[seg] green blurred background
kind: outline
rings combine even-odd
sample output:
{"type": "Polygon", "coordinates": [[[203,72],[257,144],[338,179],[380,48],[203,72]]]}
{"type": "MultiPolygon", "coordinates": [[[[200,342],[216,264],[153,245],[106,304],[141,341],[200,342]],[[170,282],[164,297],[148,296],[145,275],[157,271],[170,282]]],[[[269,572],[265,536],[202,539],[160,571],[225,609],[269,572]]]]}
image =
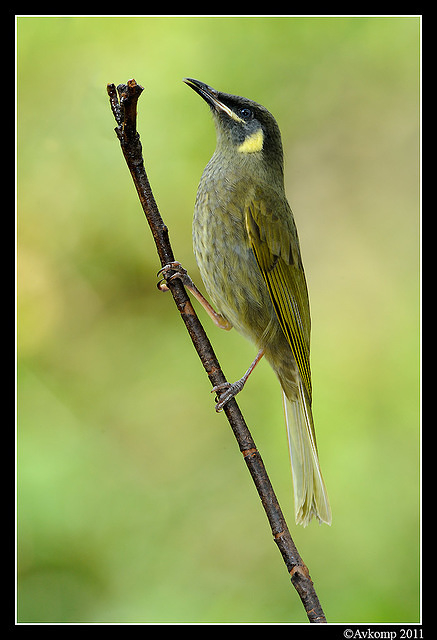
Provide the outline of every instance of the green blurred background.
{"type": "MultiPolygon", "coordinates": [[[[286,187],[299,230],[312,307],[312,361],[315,417],[321,460],[333,510],[333,526],[298,528],[294,523],[291,478],[279,386],[267,364],[262,362],[238,400],[262,455],[299,550],[308,566],[329,622],[418,622],[420,617],[419,576],[419,17],[22,17],[17,19],[18,119],[18,620],[22,622],[306,622],[306,616],[273,540],[264,513],[224,414],[216,415],[210,387],[171,298],[156,289],[157,253],[116,137],[105,85],[134,79],[146,88],[139,101],[138,123],[148,174],[177,257],[200,282],[191,247],[191,219],[198,180],[215,146],[215,132],[207,106],[181,80],[186,76],[197,78],[221,90],[250,97],[272,110],[282,131],[286,160],[286,187]]],[[[238,379],[254,356],[254,348],[235,332],[221,332],[198,310],[228,379],[238,379]]]]}

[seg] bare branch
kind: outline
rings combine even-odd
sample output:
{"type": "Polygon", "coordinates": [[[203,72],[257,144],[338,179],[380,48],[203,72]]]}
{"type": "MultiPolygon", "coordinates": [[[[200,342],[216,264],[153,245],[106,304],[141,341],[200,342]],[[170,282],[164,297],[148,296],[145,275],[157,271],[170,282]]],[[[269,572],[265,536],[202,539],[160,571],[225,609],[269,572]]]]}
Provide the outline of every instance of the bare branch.
{"type": "MultiPolygon", "coordinates": [[[[300,597],[310,622],[315,623],[325,623],[326,619],[307,568],[294,544],[261,457],[234,397],[225,405],[224,410],[259,494],[263,506],[270,524],[274,540],[280,551],[294,586],[300,597]]],[[[161,217],[145,171],[139,134],[136,130],[136,115],[138,99],[144,89],[133,80],[129,80],[127,85],[121,84],[116,89],[114,84],[108,84],[107,89],[112,110],[117,123],[116,132],[127,164],[130,171],[147,220],[151,229],[162,266],[174,261],[173,251],[170,244],[168,230],[161,217]]],[[[210,342],[194,310],[184,287],[179,279],[167,280],[167,285],[171,292],[196,350],[213,387],[225,383],[226,379],[222,371],[210,342]]]]}

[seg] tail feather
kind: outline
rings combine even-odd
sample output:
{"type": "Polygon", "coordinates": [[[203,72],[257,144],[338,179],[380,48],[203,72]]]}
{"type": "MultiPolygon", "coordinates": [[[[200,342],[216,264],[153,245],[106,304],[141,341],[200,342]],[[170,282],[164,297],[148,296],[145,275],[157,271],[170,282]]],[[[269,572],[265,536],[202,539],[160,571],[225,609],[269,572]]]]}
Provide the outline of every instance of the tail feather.
{"type": "Polygon", "coordinates": [[[298,397],[293,401],[289,400],[284,393],[283,395],[293,479],[296,523],[306,526],[314,515],[321,522],[331,524],[332,517],[326,489],[321,472],[315,440],[311,413],[311,409],[308,409],[302,384],[300,382],[298,397]]]}

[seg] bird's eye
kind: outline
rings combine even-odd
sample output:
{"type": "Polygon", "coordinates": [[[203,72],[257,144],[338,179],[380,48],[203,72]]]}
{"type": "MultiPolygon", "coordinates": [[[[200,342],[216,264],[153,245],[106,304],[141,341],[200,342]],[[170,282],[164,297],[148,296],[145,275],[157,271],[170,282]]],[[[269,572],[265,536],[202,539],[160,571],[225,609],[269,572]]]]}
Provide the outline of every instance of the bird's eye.
{"type": "Polygon", "coordinates": [[[253,113],[251,109],[247,108],[241,108],[239,111],[239,113],[240,117],[246,120],[250,119],[253,115],[253,113]]]}

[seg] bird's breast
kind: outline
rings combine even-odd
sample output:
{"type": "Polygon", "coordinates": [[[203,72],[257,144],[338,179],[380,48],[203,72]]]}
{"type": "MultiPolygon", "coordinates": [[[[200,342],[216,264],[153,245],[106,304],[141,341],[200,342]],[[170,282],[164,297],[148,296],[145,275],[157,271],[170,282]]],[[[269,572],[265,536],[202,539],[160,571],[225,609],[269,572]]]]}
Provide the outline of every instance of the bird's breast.
{"type": "Polygon", "coordinates": [[[226,181],[220,183],[210,177],[200,183],[196,202],[193,223],[193,243],[196,260],[205,286],[217,311],[226,317],[237,330],[257,343],[271,321],[274,314],[267,288],[250,245],[245,223],[245,206],[246,196],[244,191],[226,181]]]}

